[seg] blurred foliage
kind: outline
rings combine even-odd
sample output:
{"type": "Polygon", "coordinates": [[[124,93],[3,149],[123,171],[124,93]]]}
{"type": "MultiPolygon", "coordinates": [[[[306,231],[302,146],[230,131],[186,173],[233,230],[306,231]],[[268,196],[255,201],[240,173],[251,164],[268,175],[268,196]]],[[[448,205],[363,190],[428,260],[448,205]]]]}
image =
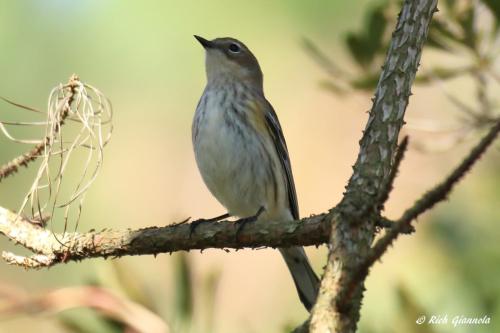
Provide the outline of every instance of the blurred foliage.
{"type": "Polygon", "coordinates": [[[183,252],[176,255],[175,269],[174,272],[175,276],[174,283],[176,287],[175,302],[174,307],[177,313],[176,318],[180,321],[182,326],[187,327],[191,324],[193,317],[193,310],[194,306],[193,301],[192,275],[190,266],[187,255],[183,252]]]}
{"type": "Polygon", "coordinates": [[[215,332],[215,321],[214,323],[216,304],[216,293],[218,289],[222,272],[220,269],[214,269],[205,276],[203,285],[204,295],[204,299],[205,301],[203,306],[205,310],[205,323],[203,327],[204,332],[209,333],[215,332]]]}
{"type": "Polygon", "coordinates": [[[465,209],[468,200],[473,200],[473,197],[455,197],[448,208],[437,210],[430,222],[427,236],[435,241],[448,259],[448,274],[452,274],[457,281],[453,288],[453,294],[458,295],[465,295],[470,312],[478,315],[486,314],[492,318],[491,324],[485,327],[481,326],[474,328],[474,332],[500,332],[500,324],[496,319],[500,314],[500,286],[497,281],[500,276],[500,249],[498,242],[500,235],[498,224],[500,213],[498,202],[500,195],[500,179],[496,165],[499,160],[492,160],[487,166],[487,180],[490,184],[478,188],[475,196],[478,200],[473,210],[465,209]]]}
{"type": "Polygon", "coordinates": [[[366,18],[362,31],[358,32],[349,32],[346,37],[346,45],[351,55],[362,69],[367,70],[373,65],[376,56],[384,53],[384,35],[386,35],[388,25],[387,19],[384,13],[384,7],[380,6],[371,10],[366,18]]]}
{"type": "MultiPolygon", "coordinates": [[[[214,332],[214,315],[216,291],[220,278],[220,270],[213,270],[204,276],[204,281],[195,291],[193,279],[192,264],[187,253],[180,252],[173,255],[174,259],[171,269],[174,278],[173,283],[175,292],[170,302],[165,300],[168,296],[160,292],[151,292],[146,286],[147,282],[117,262],[112,260],[111,268],[100,274],[95,275],[85,284],[103,288],[111,288],[127,299],[143,307],[152,313],[162,317],[164,321],[169,323],[172,332],[194,332],[207,333],[214,332]],[[201,295],[197,298],[202,300],[204,318],[195,318],[195,307],[194,296],[195,292],[201,295]],[[166,316],[164,309],[166,303],[170,310],[166,316]],[[198,322],[199,328],[193,324],[198,322]]],[[[81,333],[106,332],[112,333],[127,332],[129,328],[126,324],[109,316],[105,312],[93,311],[79,312],[70,311],[59,314],[59,323],[70,332],[81,333]]]]}
{"type": "MultiPolygon", "coordinates": [[[[429,222],[426,234],[437,247],[445,250],[443,267],[427,267],[455,280],[454,285],[438,292],[448,299],[455,299],[461,306],[455,307],[448,305],[444,298],[436,304],[422,303],[415,291],[403,284],[395,287],[398,310],[392,322],[387,324],[381,330],[369,325],[361,325],[360,332],[406,332],[417,333],[448,332],[500,332],[500,326],[496,320],[500,314],[500,286],[497,281],[500,276],[499,218],[500,178],[497,159],[489,159],[487,177],[489,185],[469,192],[483,191],[483,193],[458,198],[447,207],[438,209],[429,222]],[[487,315],[493,319],[491,325],[465,326],[455,328],[451,325],[416,325],[415,321],[420,315],[447,314],[449,323],[454,315],[464,315],[480,317],[487,315]]],[[[437,85],[449,101],[462,117],[463,126],[450,147],[461,141],[468,134],[491,125],[500,115],[498,93],[491,92],[500,89],[499,55],[500,51],[500,0],[445,0],[439,2],[439,10],[432,21],[424,54],[432,54],[434,60],[425,69],[418,72],[415,83],[421,86],[437,85]],[[475,93],[473,102],[463,102],[460,90],[449,92],[442,87],[454,80],[467,80],[472,83],[475,93]]],[[[360,29],[347,32],[344,38],[344,49],[352,63],[351,67],[337,63],[334,56],[328,55],[310,39],[303,40],[303,46],[312,59],[321,67],[328,78],[320,82],[320,86],[338,96],[355,93],[372,94],[375,90],[401,4],[400,0],[388,0],[366,9],[364,20],[360,29]],[[354,68],[350,72],[344,68],[354,68]]],[[[436,292],[436,286],[427,285],[424,292],[436,292]]]]}
{"type": "MultiPolygon", "coordinates": [[[[138,275],[116,261],[110,261],[110,266],[106,267],[105,271],[90,275],[84,285],[94,286],[104,288],[110,288],[124,297],[154,314],[161,316],[162,310],[160,307],[161,301],[160,297],[166,297],[162,293],[152,292],[146,287],[147,281],[142,280],[138,275]]],[[[70,332],[81,333],[105,332],[113,333],[126,332],[129,328],[122,322],[111,317],[105,313],[97,311],[86,311],[82,317],[81,311],[75,312],[70,311],[60,313],[58,317],[60,324],[70,332]]],[[[174,274],[179,274],[186,269],[175,263],[173,268],[174,274]]],[[[166,321],[166,318],[162,318],[166,321]]]]}
{"type": "Polygon", "coordinates": [[[398,285],[395,289],[397,297],[397,301],[401,312],[395,325],[397,327],[397,331],[409,333],[435,333],[433,326],[429,325],[415,325],[415,320],[423,314],[429,313],[430,312],[425,310],[418,302],[415,298],[410,290],[406,286],[402,285],[398,285]]]}
{"type": "MultiPolygon", "coordinates": [[[[462,125],[451,142],[450,146],[462,141],[471,132],[482,129],[492,124],[500,115],[498,108],[500,101],[498,95],[490,92],[500,89],[500,74],[498,56],[500,52],[500,2],[493,0],[448,0],[440,2],[440,11],[436,13],[430,27],[427,44],[424,53],[436,52],[443,60],[418,72],[415,83],[422,86],[438,85],[451,104],[460,112],[462,125]],[[459,79],[472,79],[476,92],[476,100],[474,105],[461,101],[460,94],[450,93],[445,88],[445,82],[459,79]],[[459,59],[460,65],[450,65],[450,59],[459,59]]],[[[321,67],[329,78],[320,82],[322,87],[338,95],[342,95],[348,92],[373,93],[378,82],[379,76],[391,38],[391,32],[396,23],[397,13],[401,5],[401,0],[387,0],[368,9],[362,27],[357,31],[351,31],[346,34],[344,40],[345,49],[353,63],[355,71],[349,72],[339,69],[345,67],[335,63],[332,57],[325,54],[315,43],[308,39],[303,42],[304,48],[321,67]]],[[[427,149],[423,143],[417,146],[423,150],[427,149]]]]}
{"type": "Polygon", "coordinates": [[[340,66],[336,64],[331,57],[327,55],[309,39],[304,39],[304,45],[306,50],[331,77],[327,80],[321,82],[322,86],[336,93],[345,93],[349,89],[372,92],[376,85],[381,67],[384,61],[386,52],[390,39],[390,34],[394,26],[397,10],[401,7],[395,5],[395,1],[385,1],[384,3],[373,6],[367,11],[360,30],[347,32],[344,39],[344,46],[353,62],[356,67],[356,73],[349,73],[343,70],[340,70],[340,66]]]}
{"type": "MultiPolygon", "coordinates": [[[[456,56],[458,52],[466,50],[470,58],[471,66],[462,68],[447,68],[444,64],[436,67],[424,75],[420,74],[417,78],[417,83],[427,83],[435,79],[449,79],[475,71],[489,73],[493,65],[499,50],[493,44],[500,36],[499,26],[500,15],[499,10],[500,6],[499,2],[492,0],[475,1],[469,0],[453,0],[440,2],[443,8],[435,15],[430,27],[427,44],[427,48],[432,48],[452,56],[456,56]],[[487,27],[481,26],[485,20],[483,16],[487,16],[486,21],[490,21],[487,27]],[[482,43],[486,43],[487,51],[480,50],[482,43]]],[[[311,40],[305,39],[304,44],[305,48],[316,61],[330,74],[343,74],[333,78],[328,84],[337,87],[337,91],[345,91],[337,86],[339,81],[356,90],[372,92],[377,84],[373,78],[377,78],[384,61],[391,37],[392,30],[395,25],[398,11],[401,6],[401,0],[387,0],[382,4],[372,7],[367,12],[361,30],[347,32],[344,40],[345,48],[358,69],[357,73],[349,74],[336,70],[332,70],[332,66],[338,67],[329,56],[325,55],[311,40]]]]}
{"type": "Polygon", "coordinates": [[[78,311],[78,313],[72,312],[64,312],[58,315],[59,324],[68,332],[75,333],[91,333],[96,332],[117,333],[124,332],[125,326],[121,323],[92,311],[78,311]]]}

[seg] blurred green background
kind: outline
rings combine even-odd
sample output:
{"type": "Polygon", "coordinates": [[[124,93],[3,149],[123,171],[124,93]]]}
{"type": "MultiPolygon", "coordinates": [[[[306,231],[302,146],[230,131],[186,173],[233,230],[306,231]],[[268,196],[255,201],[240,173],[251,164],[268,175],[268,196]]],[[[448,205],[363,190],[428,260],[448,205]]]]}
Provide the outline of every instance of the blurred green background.
{"type": "MultiPolygon", "coordinates": [[[[50,90],[73,73],[101,90],[113,102],[115,131],[111,142],[107,147],[102,171],[87,196],[79,229],[132,228],[173,223],[189,217],[211,217],[225,212],[201,182],[192,153],[190,128],[194,110],[205,83],[203,50],[191,35],[196,34],[209,38],[232,36],[247,43],[259,60],[265,76],[265,92],[280,117],[290,151],[302,216],[326,211],[339,201],[357,154],[358,145],[373,89],[353,89],[339,95],[331,92],[329,80],[338,81],[320,65],[302,41],[308,38],[346,72],[377,73],[379,67],[360,67],[346,47],[347,32],[364,30],[369,12],[385,2],[368,0],[346,1],[172,1],[0,1],[0,96],[43,110],[50,90]]],[[[360,332],[490,332],[499,331],[500,224],[500,156],[497,144],[442,205],[419,220],[416,235],[402,237],[374,268],[369,276],[360,325],[360,332]],[[493,320],[488,326],[416,325],[415,321],[420,314],[480,316],[489,315],[493,320]]],[[[285,266],[277,251],[265,249],[223,252],[219,250],[108,260],[93,260],[57,266],[49,270],[27,271],[0,263],[0,289],[19,290],[33,294],[67,286],[100,285],[141,304],[164,318],[174,332],[281,332],[302,322],[306,317],[285,266]]],[[[395,218],[425,191],[445,176],[478,139],[481,130],[447,146],[452,131],[434,128],[460,128],[464,123],[444,90],[472,104],[476,102],[475,83],[469,76],[415,86],[407,114],[408,125],[403,132],[411,136],[411,144],[385,213],[395,218]]],[[[89,309],[75,309],[56,315],[2,315],[0,332],[123,332],[123,326],[89,309]]],[[[0,206],[17,210],[37,168],[32,167],[0,183],[0,206]]],[[[425,72],[442,63],[462,65],[466,60],[458,54],[450,55],[431,49],[424,52],[421,69],[425,72]]],[[[0,159],[4,163],[29,147],[0,138],[0,159]]],[[[33,115],[1,103],[1,120],[38,119],[33,115]]],[[[307,249],[316,270],[321,273],[326,253],[325,247],[307,249]]],[[[1,239],[1,248],[26,253],[1,239]]]]}

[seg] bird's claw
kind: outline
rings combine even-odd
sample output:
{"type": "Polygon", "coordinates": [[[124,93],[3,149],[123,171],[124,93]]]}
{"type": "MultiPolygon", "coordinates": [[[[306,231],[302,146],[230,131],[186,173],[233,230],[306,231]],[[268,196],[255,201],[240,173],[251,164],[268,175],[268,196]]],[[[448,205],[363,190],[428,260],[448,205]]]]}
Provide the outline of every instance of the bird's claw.
{"type": "Polygon", "coordinates": [[[255,215],[239,219],[240,220],[235,221],[235,224],[237,228],[236,235],[236,241],[237,239],[238,241],[240,232],[241,232],[246,224],[249,223],[255,222],[264,211],[265,209],[264,207],[260,207],[256,214],[255,215]]]}
{"type": "Polygon", "coordinates": [[[193,221],[189,224],[189,238],[191,238],[196,229],[199,225],[203,223],[216,222],[229,217],[232,216],[228,213],[212,218],[208,219],[200,219],[193,221]]]}

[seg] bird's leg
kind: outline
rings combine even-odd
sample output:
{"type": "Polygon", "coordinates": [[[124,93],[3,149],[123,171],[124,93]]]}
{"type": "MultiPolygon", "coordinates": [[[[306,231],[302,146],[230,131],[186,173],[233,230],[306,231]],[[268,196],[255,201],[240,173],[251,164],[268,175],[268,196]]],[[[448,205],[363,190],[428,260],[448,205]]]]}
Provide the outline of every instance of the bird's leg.
{"type": "Polygon", "coordinates": [[[216,222],[227,218],[232,216],[228,213],[226,213],[224,214],[213,218],[205,219],[199,219],[191,222],[189,225],[190,232],[189,236],[191,239],[191,237],[195,230],[200,224],[210,222],[216,222]]]}
{"type": "Polygon", "coordinates": [[[235,221],[235,225],[237,226],[236,236],[236,240],[238,240],[238,238],[239,234],[245,225],[250,222],[255,222],[259,217],[265,210],[265,209],[262,205],[258,210],[255,215],[239,219],[240,220],[235,221]]]}

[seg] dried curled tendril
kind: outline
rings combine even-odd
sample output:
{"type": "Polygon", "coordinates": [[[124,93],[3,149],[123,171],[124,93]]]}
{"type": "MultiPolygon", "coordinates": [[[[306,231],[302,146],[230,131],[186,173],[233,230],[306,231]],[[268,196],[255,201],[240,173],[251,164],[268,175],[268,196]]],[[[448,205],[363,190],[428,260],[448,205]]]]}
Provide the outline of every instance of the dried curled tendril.
{"type": "Polygon", "coordinates": [[[70,223],[77,229],[86,192],[95,179],[102,165],[104,153],[104,148],[110,139],[112,131],[112,107],[108,99],[95,87],[81,82],[74,74],[66,85],[61,84],[52,89],[48,101],[48,110],[44,112],[1,98],[6,102],[18,108],[34,112],[46,116],[46,121],[17,122],[0,120],[0,132],[13,142],[24,144],[35,144],[34,148],[0,167],[0,180],[34,160],[39,160],[39,167],[18,211],[19,214],[29,215],[32,220],[42,224],[49,219],[54,223],[56,214],[62,214],[65,233],[70,223]],[[45,127],[44,139],[39,140],[16,138],[8,129],[22,127],[45,127]]]}

